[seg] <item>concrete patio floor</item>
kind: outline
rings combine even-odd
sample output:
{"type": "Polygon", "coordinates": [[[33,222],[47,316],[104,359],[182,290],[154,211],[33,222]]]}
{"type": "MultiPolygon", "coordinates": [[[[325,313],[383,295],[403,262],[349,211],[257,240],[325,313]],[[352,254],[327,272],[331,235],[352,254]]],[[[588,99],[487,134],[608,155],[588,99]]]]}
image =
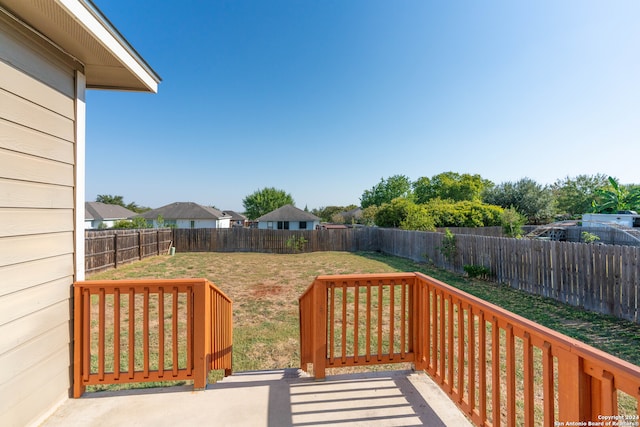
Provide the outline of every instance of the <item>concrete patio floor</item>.
{"type": "Polygon", "coordinates": [[[317,382],[298,369],[240,372],[208,386],[205,391],[193,391],[191,386],[88,393],[81,398],[68,400],[41,425],[47,427],[66,426],[175,426],[179,425],[224,426],[309,426],[317,425],[384,426],[467,426],[472,425],[452,401],[426,374],[409,371],[375,372],[327,376],[326,381],[317,382]]]}

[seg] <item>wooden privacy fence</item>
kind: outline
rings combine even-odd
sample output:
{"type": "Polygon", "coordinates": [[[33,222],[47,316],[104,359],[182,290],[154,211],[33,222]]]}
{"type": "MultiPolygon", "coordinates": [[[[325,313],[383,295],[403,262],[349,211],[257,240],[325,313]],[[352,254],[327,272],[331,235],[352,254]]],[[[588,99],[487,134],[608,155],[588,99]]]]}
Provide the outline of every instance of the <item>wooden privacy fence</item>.
{"type": "Polygon", "coordinates": [[[85,230],[85,272],[89,273],[109,268],[115,268],[119,265],[167,252],[171,243],[172,235],[172,229],[140,229],[138,230],[85,230]]]}
{"type": "Polygon", "coordinates": [[[609,421],[627,421],[634,425],[640,418],[640,368],[486,302],[420,273],[332,276],[319,276],[300,298],[301,367],[306,370],[311,362],[316,379],[324,378],[326,368],[412,361],[417,369],[426,370],[459,407],[479,426],[554,425],[609,421]]]}
{"type": "Polygon", "coordinates": [[[500,238],[470,235],[455,235],[456,254],[452,259],[448,259],[442,254],[443,234],[438,233],[384,229],[379,229],[379,249],[385,253],[424,262],[462,274],[466,265],[484,266],[490,270],[492,280],[532,294],[552,298],[561,302],[640,323],[640,247],[562,242],[531,239],[500,238]]]}
{"type": "Polygon", "coordinates": [[[73,394],[76,398],[81,396],[88,385],[114,384],[118,383],[187,380],[193,380],[195,389],[205,388],[209,370],[225,369],[225,375],[230,375],[232,367],[232,301],[212,283],[204,279],[176,279],[144,280],[86,281],[74,283],[74,377],[73,394]]]}
{"type": "Polygon", "coordinates": [[[271,230],[244,228],[231,228],[229,229],[173,229],[173,236],[174,245],[177,252],[241,252],[245,251],[254,252],[281,253],[313,252],[318,251],[347,251],[374,250],[377,245],[376,234],[364,228],[317,230],[271,230]]]}
{"type": "MultiPolygon", "coordinates": [[[[443,233],[362,227],[363,228],[300,231],[284,230],[234,229],[184,229],[164,230],[158,237],[162,254],[173,239],[177,252],[198,252],[202,251],[291,253],[318,251],[377,251],[422,262],[463,274],[465,265],[483,266],[491,271],[491,280],[534,294],[555,299],[564,303],[640,323],[640,247],[589,244],[457,234],[455,242],[456,250],[455,256],[449,259],[442,254],[443,233]]],[[[126,258],[124,253],[112,262],[113,241],[120,247],[129,247],[112,236],[102,245],[112,245],[98,248],[98,242],[93,245],[96,255],[87,252],[88,267],[94,270],[116,265],[126,258]],[[96,259],[106,260],[107,264],[99,266],[96,259]]],[[[133,259],[137,259],[137,249],[132,249],[133,259]]]]}

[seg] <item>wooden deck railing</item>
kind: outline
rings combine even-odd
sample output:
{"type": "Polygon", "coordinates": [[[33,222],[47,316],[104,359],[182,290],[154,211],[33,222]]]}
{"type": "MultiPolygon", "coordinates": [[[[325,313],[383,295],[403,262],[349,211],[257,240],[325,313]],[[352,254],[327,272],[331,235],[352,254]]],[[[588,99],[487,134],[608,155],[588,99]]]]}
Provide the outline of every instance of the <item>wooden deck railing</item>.
{"type": "Polygon", "coordinates": [[[324,379],[326,367],[335,367],[412,361],[416,369],[426,370],[458,406],[479,426],[565,425],[569,422],[613,422],[608,425],[637,425],[640,420],[640,368],[505,310],[420,273],[334,276],[319,276],[300,298],[301,366],[305,371],[311,362],[316,379],[324,379]]]}
{"type": "Polygon", "coordinates": [[[74,287],[74,378],[73,395],[78,398],[83,394],[87,385],[184,380],[193,380],[195,389],[205,388],[208,372],[214,369],[225,369],[225,375],[230,375],[232,367],[232,301],[212,283],[204,279],[144,280],[89,281],[75,282],[74,287]]]}

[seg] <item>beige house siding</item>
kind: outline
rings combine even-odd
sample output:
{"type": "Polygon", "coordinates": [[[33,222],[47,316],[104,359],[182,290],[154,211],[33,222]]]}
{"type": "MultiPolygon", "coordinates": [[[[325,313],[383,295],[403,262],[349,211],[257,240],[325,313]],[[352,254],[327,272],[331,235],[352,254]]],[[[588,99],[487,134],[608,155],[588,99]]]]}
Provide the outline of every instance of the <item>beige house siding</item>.
{"type": "Polygon", "coordinates": [[[0,419],[3,425],[26,425],[37,420],[52,408],[52,403],[67,398],[71,384],[71,293],[74,276],[74,256],[76,125],[76,88],[75,77],[78,64],[42,39],[0,12],[0,419]]]}

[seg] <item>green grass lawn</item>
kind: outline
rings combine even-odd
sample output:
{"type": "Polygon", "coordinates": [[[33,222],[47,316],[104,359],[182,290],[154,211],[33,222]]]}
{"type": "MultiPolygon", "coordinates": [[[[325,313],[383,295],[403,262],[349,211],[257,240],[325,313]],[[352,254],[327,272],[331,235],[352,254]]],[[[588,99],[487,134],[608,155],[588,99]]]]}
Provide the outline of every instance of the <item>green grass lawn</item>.
{"type": "MultiPolygon", "coordinates": [[[[299,254],[218,253],[179,253],[174,256],[159,256],[122,266],[117,269],[92,275],[86,279],[200,278],[205,278],[214,283],[234,301],[233,315],[234,319],[233,371],[293,368],[299,366],[298,298],[318,275],[402,272],[421,272],[519,315],[588,344],[636,365],[640,365],[640,325],[612,317],[592,313],[545,298],[531,295],[491,282],[467,278],[405,259],[374,253],[319,252],[299,254]]],[[[88,389],[94,390],[167,385],[167,383],[135,384],[97,386],[88,389]]],[[[623,395],[623,412],[635,413],[635,401],[623,395]]],[[[364,369],[405,369],[409,366],[383,365],[364,369]]],[[[363,368],[340,368],[339,373],[353,372],[363,368]]],[[[210,382],[221,378],[221,372],[212,372],[210,382]]],[[[541,417],[540,408],[536,408],[536,417],[541,417]]]]}
{"type": "Polygon", "coordinates": [[[640,365],[640,325],[612,317],[584,311],[549,299],[532,295],[490,282],[470,279],[405,259],[377,253],[320,252],[299,254],[219,253],[179,253],[174,256],[153,257],[112,270],[92,275],[87,279],[113,279],[203,277],[215,283],[234,301],[234,371],[295,367],[299,366],[298,329],[298,298],[317,275],[332,274],[404,272],[419,271],[531,320],[586,343],[636,365],[640,365]]]}

